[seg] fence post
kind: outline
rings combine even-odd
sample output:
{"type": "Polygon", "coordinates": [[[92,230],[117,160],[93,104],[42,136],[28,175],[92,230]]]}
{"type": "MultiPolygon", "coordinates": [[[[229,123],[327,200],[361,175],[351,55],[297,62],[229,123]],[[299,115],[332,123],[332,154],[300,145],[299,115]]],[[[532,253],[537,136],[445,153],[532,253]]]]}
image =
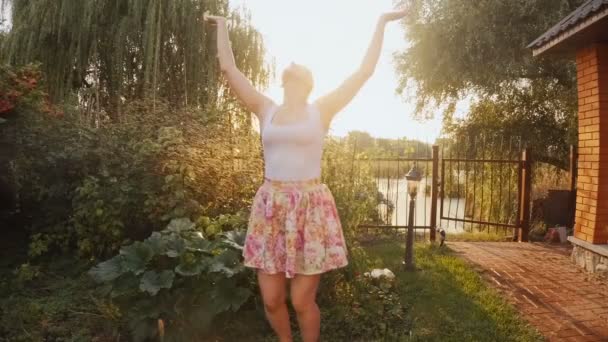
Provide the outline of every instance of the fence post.
{"type": "Polygon", "coordinates": [[[519,242],[528,242],[528,237],[530,226],[530,206],[532,185],[531,181],[532,175],[532,157],[530,152],[526,147],[522,153],[522,159],[521,164],[522,172],[521,183],[520,215],[519,242]]]}
{"type": "Polygon", "coordinates": [[[431,197],[430,228],[430,238],[431,242],[436,242],[437,218],[437,211],[438,189],[439,160],[439,145],[432,145],[432,172],[431,197]]]}
{"type": "Polygon", "coordinates": [[[577,166],[577,153],[575,145],[570,145],[569,166],[569,174],[570,182],[569,186],[570,194],[570,201],[569,206],[570,214],[569,221],[570,227],[574,227],[575,216],[576,204],[576,188],[577,166]]]}

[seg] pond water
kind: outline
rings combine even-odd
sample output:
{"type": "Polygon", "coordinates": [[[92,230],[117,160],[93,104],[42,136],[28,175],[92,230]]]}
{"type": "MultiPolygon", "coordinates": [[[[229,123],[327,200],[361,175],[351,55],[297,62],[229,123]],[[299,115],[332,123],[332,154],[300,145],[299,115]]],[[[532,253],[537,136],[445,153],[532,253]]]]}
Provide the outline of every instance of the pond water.
{"type": "MultiPolygon", "coordinates": [[[[390,218],[386,222],[395,225],[407,225],[408,220],[409,202],[409,196],[407,193],[407,181],[405,178],[401,179],[385,179],[380,178],[377,185],[379,190],[395,207],[390,218]]],[[[414,216],[414,220],[415,226],[426,226],[430,225],[431,205],[432,201],[430,193],[430,187],[432,180],[429,176],[421,180],[416,198],[416,208],[414,216]],[[424,190],[428,188],[428,195],[424,190]]],[[[466,199],[462,198],[446,198],[443,203],[444,207],[444,216],[449,217],[456,217],[464,220],[466,199]]],[[[438,226],[444,228],[449,233],[462,233],[464,230],[462,222],[440,220],[440,199],[438,199],[437,208],[437,220],[438,226]]],[[[381,204],[378,209],[382,217],[386,218],[387,208],[385,204],[381,204]]]]}

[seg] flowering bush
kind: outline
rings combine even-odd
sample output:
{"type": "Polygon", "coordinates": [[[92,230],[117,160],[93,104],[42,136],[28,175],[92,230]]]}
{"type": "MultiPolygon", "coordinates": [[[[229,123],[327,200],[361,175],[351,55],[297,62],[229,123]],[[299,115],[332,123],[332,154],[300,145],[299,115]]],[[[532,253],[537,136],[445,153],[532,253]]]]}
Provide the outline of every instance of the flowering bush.
{"type": "Polygon", "coordinates": [[[42,77],[38,64],[31,64],[18,68],[0,65],[0,119],[6,120],[4,118],[14,111],[20,108],[34,108],[48,114],[55,116],[61,116],[61,112],[56,110],[50,103],[47,94],[41,90],[40,84],[42,77]]]}

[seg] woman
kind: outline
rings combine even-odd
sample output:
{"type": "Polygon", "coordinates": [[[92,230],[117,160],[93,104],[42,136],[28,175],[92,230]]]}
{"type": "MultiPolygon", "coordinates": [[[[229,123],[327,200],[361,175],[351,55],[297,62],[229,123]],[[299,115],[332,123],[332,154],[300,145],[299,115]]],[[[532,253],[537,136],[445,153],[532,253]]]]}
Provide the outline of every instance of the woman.
{"type": "Polygon", "coordinates": [[[347,253],[341,226],[332,194],[326,186],[320,183],[322,153],[324,137],[334,116],[350,102],[373,73],[380,57],[386,23],[405,17],[406,11],[387,12],[379,18],[373,38],[360,68],[335,90],[312,103],[307,102],[313,86],[312,73],[304,66],[293,63],[282,73],[284,93],[283,103],[278,105],[264,95],[258,92],[237,68],[230,45],[226,21],[224,17],[205,15],[206,20],[217,26],[219,60],[221,69],[228,81],[230,87],[247,108],[259,117],[263,144],[265,167],[265,181],[254,198],[243,255],[246,266],[257,269],[257,276],[268,320],[281,341],[292,341],[286,298],[287,294],[286,287],[289,279],[291,301],[296,312],[304,342],[318,341],[320,328],[320,313],[315,299],[321,273],[348,265],[347,253]]]}

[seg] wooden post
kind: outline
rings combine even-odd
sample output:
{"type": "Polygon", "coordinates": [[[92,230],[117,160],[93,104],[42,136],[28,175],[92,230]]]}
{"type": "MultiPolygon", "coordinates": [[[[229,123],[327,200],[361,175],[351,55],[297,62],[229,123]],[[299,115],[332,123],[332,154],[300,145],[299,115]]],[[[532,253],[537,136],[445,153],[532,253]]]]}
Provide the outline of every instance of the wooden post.
{"type": "Polygon", "coordinates": [[[531,181],[532,175],[532,159],[530,151],[527,148],[522,151],[522,159],[521,163],[522,171],[521,184],[520,215],[519,242],[528,242],[528,237],[530,226],[530,211],[531,191],[532,185],[531,181]]]}
{"type": "Polygon", "coordinates": [[[415,270],[414,253],[413,251],[414,247],[414,236],[415,232],[413,227],[414,225],[415,200],[415,196],[410,196],[409,205],[408,226],[407,231],[404,262],[406,272],[415,270]]]}
{"type": "Polygon", "coordinates": [[[430,234],[430,238],[431,242],[436,242],[437,218],[437,211],[438,189],[439,163],[439,146],[435,144],[432,148],[432,174],[431,197],[431,205],[430,216],[431,214],[430,223],[431,228],[430,234]]]}

